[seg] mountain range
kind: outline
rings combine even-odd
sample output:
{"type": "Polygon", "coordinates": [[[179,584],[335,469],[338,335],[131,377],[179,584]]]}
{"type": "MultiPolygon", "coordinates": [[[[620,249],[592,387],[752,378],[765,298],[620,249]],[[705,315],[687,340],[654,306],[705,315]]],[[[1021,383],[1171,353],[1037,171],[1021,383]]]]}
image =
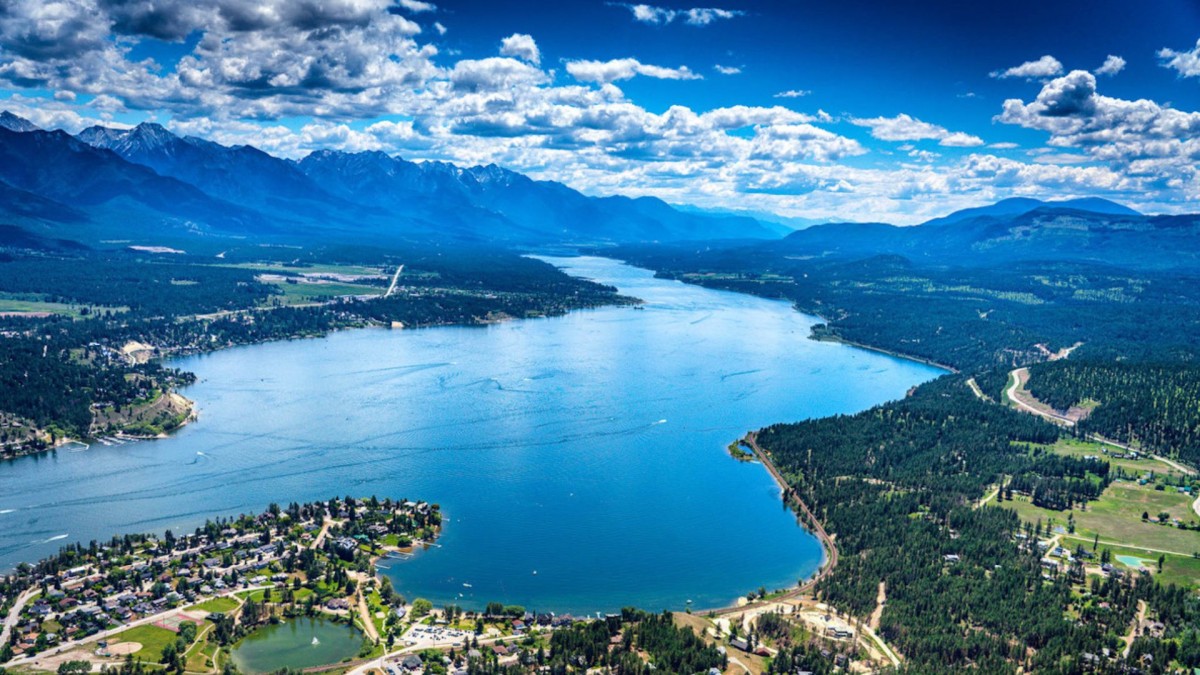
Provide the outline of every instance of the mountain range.
{"type": "Polygon", "coordinates": [[[1196,266],[1200,261],[1200,215],[1148,216],[1111,201],[1095,198],[1056,201],[1016,198],[960,211],[913,226],[851,222],[818,223],[672,206],[656,198],[592,197],[555,182],[539,181],[495,165],[464,167],[442,162],[413,162],[381,152],[316,151],[297,161],[279,158],[247,145],[230,147],[199,138],[178,136],[158,124],[144,123],[130,129],[91,127],[74,136],[62,131],[46,131],[9,112],[0,113],[0,227],[0,244],[42,242],[60,248],[67,242],[226,246],[231,240],[259,244],[446,242],[484,243],[523,247],[724,240],[756,250],[793,257],[864,259],[876,256],[901,256],[916,263],[965,266],[1039,260],[1078,260],[1149,267],[1196,266]]]}
{"type": "Polygon", "coordinates": [[[256,239],[277,243],[424,241],[432,240],[532,245],[779,237],[780,227],[742,216],[682,212],[656,198],[590,197],[556,182],[534,180],[522,174],[493,165],[464,168],[442,162],[412,162],[380,152],[348,153],[322,150],[297,161],[278,158],[248,145],[230,147],[198,138],[177,136],[159,124],[143,123],[131,129],[91,127],[74,136],[61,131],[45,131],[8,112],[0,114],[0,220],[43,234],[88,241],[119,240],[256,239]]]}
{"type": "Polygon", "coordinates": [[[801,258],[864,259],[876,256],[901,256],[917,264],[970,267],[1036,261],[1077,261],[1137,268],[1194,267],[1200,265],[1200,214],[1148,216],[1111,201],[1096,198],[1062,201],[1043,201],[1021,198],[1004,200],[989,206],[964,210],[915,226],[899,227],[883,223],[829,223],[794,232],[779,241],[757,245],[778,254],[801,258]]]}

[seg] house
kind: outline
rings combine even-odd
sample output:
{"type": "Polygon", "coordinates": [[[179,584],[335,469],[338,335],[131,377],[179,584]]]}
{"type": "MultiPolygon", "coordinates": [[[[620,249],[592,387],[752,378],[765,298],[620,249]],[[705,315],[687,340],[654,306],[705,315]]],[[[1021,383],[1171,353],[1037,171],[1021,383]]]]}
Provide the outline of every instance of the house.
{"type": "Polygon", "coordinates": [[[338,537],[334,542],[334,547],[337,554],[342,558],[348,560],[353,560],[355,553],[358,548],[358,543],[355,539],[348,537],[338,537]]]}
{"type": "Polygon", "coordinates": [[[740,650],[748,652],[750,651],[749,643],[745,639],[740,637],[737,637],[730,640],[730,645],[740,650]]]}
{"type": "Polygon", "coordinates": [[[404,669],[410,671],[416,671],[422,667],[423,663],[419,656],[415,655],[410,655],[405,657],[401,664],[404,669]]]}
{"type": "Polygon", "coordinates": [[[944,557],[944,561],[951,564],[960,562],[960,556],[957,554],[947,554],[942,557],[944,557]]]}

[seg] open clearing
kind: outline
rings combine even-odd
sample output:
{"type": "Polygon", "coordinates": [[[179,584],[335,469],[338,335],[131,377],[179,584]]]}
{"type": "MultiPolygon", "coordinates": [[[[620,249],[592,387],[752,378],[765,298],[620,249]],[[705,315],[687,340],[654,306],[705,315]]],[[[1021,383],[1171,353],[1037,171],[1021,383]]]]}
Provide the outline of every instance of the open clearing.
{"type": "Polygon", "coordinates": [[[137,653],[143,649],[143,644],[136,642],[120,642],[122,643],[113,644],[109,646],[107,651],[114,656],[122,656],[131,655],[137,653]]]}
{"type": "Polygon", "coordinates": [[[238,607],[238,603],[235,599],[228,597],[217,597],[187,608],[187,611],[193,611],[197,610],[212,613],[219,613],[228,612],[238,607]]]}
{"type": "Polygon", "coordinates": [[[133,652],[133,656],[149,662],[156,662],[160,659],[163,648],[177,639],[177,634],[169,630],[152,625],[146,624],[129,629],[114,636],[110,641],[110,646],[114,646],[119,642],[132,642],[140,644],[138,651],[133,652]]]}
{"type": "Polygon", "coordinates": [[[0,296],[0,315],[17,316],[27,315],[31,317],[36,317],[53,314],[78,318],[84,315],[85,309],[88,314],[92,314],[103,311],[116,312],[127,312],[127,307],[112,307],[92,306],[80,304],[71,304],[0,296]]]}
{"type": "Polygon", "coordinates": [[[1153,472],[1160,475],[1181,475],[1180,471],[1175,468],[1149,457],[1144,456],[1138,459],[1116,458],[1112,455],[1126,454],[1125,450],[1117,447],[1096,442],[1067,438],[1063,438],[1051,446],[1042,446],[1057,454],[1079,458],[1087,456],[1095,456],[1107,462],[1114,468],[1120,468],[1128,473],[1143,474],[1149,472],[1153,472]]]}
{"type": "Polygon", "coordinates": [[[1069,515],[1073,514],[1076,528],[1074,534],[1090,541],[1097,534],[1104,540],[1119,542],[1126,545],[1171,551],[1189,555],[1200,550],[1200,531],[1185,530],[1153,521],[1161,511],[1187,522],[1196,521],[1196,515],[1191,509],[1191,497],[1185,494],[1156,490],[1152,487],[1123,482],[1115,482],[1106,489],[1099,500],[1089,503],[1087,510],[1057,511],[1035,506],[1027,498],[1016,496],[1016,501],[999,503],[1003,506],[1015,509],[1023,520],[1033,523],[1040,521],[1045,525],[1052,522],[1054,526],[1066,528],[1069,515]],[[1149,513],[1150,521],[1144,521],[1140,518],[1143,512],[1149,513]]]}

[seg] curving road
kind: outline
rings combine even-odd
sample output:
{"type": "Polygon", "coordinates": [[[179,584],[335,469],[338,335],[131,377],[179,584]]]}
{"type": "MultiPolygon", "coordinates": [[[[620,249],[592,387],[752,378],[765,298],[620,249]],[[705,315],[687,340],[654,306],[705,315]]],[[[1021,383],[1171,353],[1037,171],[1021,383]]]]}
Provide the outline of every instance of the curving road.
{"type": "MultiPolygon", "coordinates": [[[[1056,413],[1040,409],[1020,399],[1017,395],[1017,391],[1029,378],[1028,368],[1018,368],[1010,372],[1011,382],[1005,390],[1005,398],[1020,409],[1043,418],[1060,425],[1070,427],[1075,425],[1074,421],[1056,413]]],[[[1137,452],[1150,457],[1186,475],[1193,475],[1197,473],[1195,469],[1171,459],[1160,455],[1149,453],[1144,449],[1132,447],[1128,444],[1113,440],[1096,433],[1089,433],[1086,437],[1090,440],[1119,448],[1128,452],[1137,452]]],[[[1192,506],[1200,516],[1200,498],[1192,506]]]]}

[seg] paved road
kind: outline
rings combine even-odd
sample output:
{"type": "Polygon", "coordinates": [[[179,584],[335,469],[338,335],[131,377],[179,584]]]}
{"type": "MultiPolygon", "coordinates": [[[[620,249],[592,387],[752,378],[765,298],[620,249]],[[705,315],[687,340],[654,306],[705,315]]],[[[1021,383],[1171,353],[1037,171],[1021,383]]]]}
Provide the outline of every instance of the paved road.
{"type": "MultiPolygon", "coordinates": [[[[183,610],[178,608],[156,614],[80,639],[67,641],[53,648],[32,656],[20,656],[3,665],[11,667],[32,662],[44,658],[62,653],[83,645],[112,637],[131,628],[148,624],[158,621],[170,614],[183,610]]],[[[200,598],[192,605],[202,603],[212,598],[228,596],[241,592],[272,588],[274,586],[252,586],[207,598],[200,598]]]]}
{"type": "MultiPolygon", "coordinates": [[[[1005,397],[1020,409],[1039,416],[1050,421],[1063,426],[1071,427],[1075,425],[1075,421],[1056,413],[1040,409],[1020,400],[1015,394],[1022,381],[1028,379],[1029,373],[1027,368],[1017,368],[1010,373],[1012,383],[1005,389],[1005,397]]],[[[1150,457],[1186,475],[1196,475],[1196,470],[1164,456],[1149,453],[1144,449],[1131,447],[1127,444],[1113,440],[1096,433],[1091,433],[1086,436],[1090,440],[1119,448],[1128,452],[1137,452],[1150,457]]],[[[1195,506],[1200,515],[1200,500],[1195,506]]]]}
{"type": "Polygon", "coordinates": [[[0,629],[0,645],[4,645],[8,643],[10,635],[13,629],[19,621],[21,613],[26,604],[35,597],[40,590],[37,586],[26,591],[18,597],[11,610],[4,620],[2,629],[0,629]]]}

